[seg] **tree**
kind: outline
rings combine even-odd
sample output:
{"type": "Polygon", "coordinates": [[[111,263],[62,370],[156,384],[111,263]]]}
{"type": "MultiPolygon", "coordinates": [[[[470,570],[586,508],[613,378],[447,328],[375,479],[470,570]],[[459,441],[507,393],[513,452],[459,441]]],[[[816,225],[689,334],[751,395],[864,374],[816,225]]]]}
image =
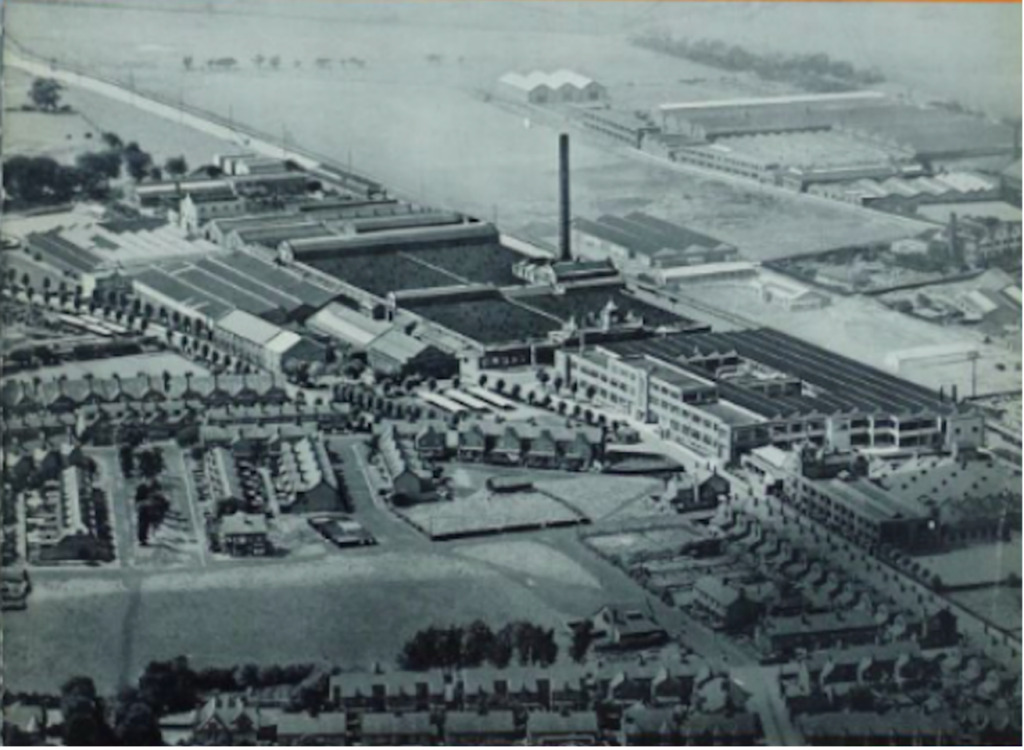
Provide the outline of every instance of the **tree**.
{"type": "Polygon", "coordinates": [[[269,63],[270,67],[274,70],[279,70],[281,63],[281,59],[279,55],[274,55],[269,58],[269,63]]]}
{"type": "Polygon", "coordinates": [[[183,65],[187,72],[193,70],[194,60],[193,56],[189,55],[183,58],[183,65]]]}
{"type": "Polygon", "coordinates": [[[29,204],[63,203],[72,199],[80,186],[82,177],[77,168],[65,166],[48,157],[35,157],[15,156],[5,162],[3,172],[3,186],[9,198],[29,204]]]}
{"type": "Polygon", "coordinates": [[[136,143],[132,142],[125,149],[122,155],[127,170],[132,179],[138,182],[144,179],[150,172],[153,165],[153,161],[150,154],[140,149],[136,143]]]}
{"type": "Polygon", "coordinates": [[[63,685],[61,691],[61,708],[64,719],[63,732],[64,744],[73,746],[100,745],[109,744],[114,739],[104,716],[105,712],[102,703],[99,699],[93,681],[86,677],[75,677],[63,685]]]}
{"type": "Polygon", "coordinates": [[[584,662],[594,639],[594,628],[593,623],[589,620],[585,620],[576,626],[573,632],[572,643],[569,653],[574,662],[579,663],[584,662]]]}
{"type": "Polygon", "coordinates": [[[103,152],[93,152],[79,155],[76,159],[76,168],[83,192],[93,198],[104,198],[109,192],[109,181],[120,176],[121,166],[121,159],[119,154],[113,150],[103,152]]]}
{"type": "Polygon", "coordinates": [[[186,175],[188,171],[188,165],[184,155],[168,158],[165,163],[164,168],[168,175],[174,177],[178,177],[186,175]]]}
{"type": "Polygon", "coordinates": [[[266,61],[266,57],[262,54],[258,54],[253,58],[253,62],[256,64],[257,68],[261,69],[266,61]]]}
{"type": "Polygon", "coordinates": [[[465,633],[462,646],[461,662],[463,666],[472,667],[480,666],[485,661],[492,650],[495,636],[490,627],[480,619],[470,624],[465,633]]]}
{"type": "Polygon", "coordinates": [[[119,693],[114,719],[114,734],[123,746],[155,746],[163,744],[158,718],[150,705],[141,699],[138,690],[130,688],[119,693]]]}
{"type": "Polygon", "coordinates": [[[124,142],[116,133],[110,132],[105,132],[101,134],[101,139],[108,148],[118,152],[124,148],[124,142]]]}
{"type": "Polygon", "coordinates": [[[33,81],[29,94],[30,99],[38,109],[46,111],[56,111],[60,105],[61,92],[63,88],[59,82],[51,78],[38,78],[33,81]]]}
{"type": "Polygon", "coordinates": [[[195,707],[198,697],[196,674],[191,669],[186,658],[181,657],[167,662],[150,662],[139,680],[139,695],[159,716],[168,713],[188,711],[195,707]]]}
{"type": "Polygon", "coordinates": [[[119,457],[121,470],[125,477],[130,477],[134,474],[136,466],[135,463],[135,455],[132,446],[128,445],[122,445],[119,451],[119,457]]]}
{"type": "Polygon", "coordinates": [[[158,447],[140,452],[139,457],[139,470],[143,477],[149,480],[153,480],[164,471],[165,465],[162,451],[158,447]]]}

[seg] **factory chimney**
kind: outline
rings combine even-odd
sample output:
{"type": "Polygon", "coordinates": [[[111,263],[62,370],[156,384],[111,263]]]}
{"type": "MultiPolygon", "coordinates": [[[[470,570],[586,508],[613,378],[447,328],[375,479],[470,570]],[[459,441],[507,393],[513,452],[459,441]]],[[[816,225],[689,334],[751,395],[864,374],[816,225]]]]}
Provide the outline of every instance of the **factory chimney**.
{"type": "Polygon", "coordinates": [[[570,176],[569,149],[569,134],[561,133],[559,139],[559,206],[560,216],[559,223],[560,241],[559,248],[561,261],[572,261],[571,238],[570,176]]]}

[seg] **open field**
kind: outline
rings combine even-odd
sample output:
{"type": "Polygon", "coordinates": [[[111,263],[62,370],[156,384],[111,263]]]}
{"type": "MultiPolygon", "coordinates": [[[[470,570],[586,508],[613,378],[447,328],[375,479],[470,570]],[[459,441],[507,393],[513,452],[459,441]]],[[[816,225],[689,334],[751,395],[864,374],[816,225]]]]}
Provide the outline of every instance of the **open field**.
{"type": "MultiPolygon", "coordinates": [[[[545,66],[574,67],[607,83],[612,92],[651,77],[653,69],[662,80],[712,80],[719,97],[753,94],[751,82],[637,49],[620,36],[476,27],[454,33],[445,25],[417,28],[414,35],[392,22],[344,23],[340,20],[291,18],[275,21],[274,44],[266,42],[264,18],[231,17],[232,35],[223,35],[216,17],[198,25],[191,14],[119,11],[113,18],[96,9],[70,8],[86,28],[101,21],[109,24],[108,33],[130,28],[134,46],[112,50],[85,35],[54,34],[43,7],[19,6],[11,23],[20,42],[44,55],[53,54],[102,75],[121,77],[132,69],[131,87],[208,110],[369,173],[406,196],[493,220],[509,233],[546,234],[556,216],[556,131],[527,121],[485,101],[497,78],[509,69],[545,66]],[[240,59],[242,68],[234,73],[187,72],[180,61],[189,54],[201,61],[213,53],[240,59]],[[258,70],[251,60],[257,53],[282,55],[281,71],[258,70]],[[365,59],[365,67],[339,66],[340,55],[365,59]],[[424,64],[425,55],[444,49],[445,63],[424,64]],[[331,68],[320,69],[312,63],[318,54],[331,58],[331,68]],[[270,111],[265,101],[288,103],[270,111]]],[[[735,243],[751,258],[766,259],[855,243],[889,240],[912,233],[905,220],[670,169],[577,138],[573,151],[575,213],[586,215],[641,208],[735,243]]],[[[140,120],[136,138],[145,145],[159,137],[140,120]]],[[[655,105],[668,93],[658,92],[649,103],[655,105]]]]}
{"type": "Polygon", "coordinates": [[[1020,534],[1015,534],[1010,542],[977,544],[935,555],[917,557],[914,559],[932,573],[940,575],[944,584],[953,587],[1001,583],[1010,575],[1014,575],[1019,579],[1022,573],[1022,550],[1020,534]]]}
{"type": "Polygon", "coordinates": [[[20,111],[23,104],[30,104],[28,93],[32,81],[31,77],[15,69],[5,70],[4,93],[4,128],[5,152],[28,156],[49,156],[65,163],[72,163],[79,154],[101,147],[98,131],[78,112],[59,114],[20,111]]]}
{"type": "Polygon", "coordinates": [[[426,624],[446,624],[479,618],[496,623],[525,618],[556,627],[590,613],[603,603],[603,592],[574,578],[522,578],[505,574],[491,564],[430,554],[351,550],[341,560],[226,567],[116,579],[102,579],[81,575],[69,583],[37,576],[29,610],[5,617],[6,688],[13,690],[54,690],[70,676],[84,673],[94,677],[101,690],[113,689],[121,680],[133,679],[149,660],[186,654],[198,665],[229,665],[258,661],[264,664],[321,661],[352,667],[391,662],[407,637],[426,624]]]}
{"type": "Polygon", "coordinates": [[[1016,632],[1020,636],[1022,624],[1022,603],[1021,588],[996,586],[955,592],[948,596],[952,600],[1000,627],[1016,632]]]}
{"type": "Polygon", "coordinates": [[[574,478],[559,480],[536,481],[535,485],[538,489],[554,497],[594,521],[599,520],[642,498],[647,497],[663,488],[660,480],[643,477],[635,477],[592,474],[581,474],[574,478]]]}

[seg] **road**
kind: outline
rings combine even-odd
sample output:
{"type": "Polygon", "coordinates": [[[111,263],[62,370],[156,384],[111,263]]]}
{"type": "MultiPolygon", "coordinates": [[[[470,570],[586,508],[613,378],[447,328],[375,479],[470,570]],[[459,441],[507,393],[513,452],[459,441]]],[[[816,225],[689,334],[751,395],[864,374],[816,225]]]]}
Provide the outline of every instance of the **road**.
{"type": "Polygon", "coordinates": [[[780,668],[776,666],[747,666],[732,669],[731,676],[734,683],[751,695],[748,707],[760,716],[767,743],[772,746],[795,746],[804,744],[804,739],[790,719],[781,690],[779,679],[780,668]]]}

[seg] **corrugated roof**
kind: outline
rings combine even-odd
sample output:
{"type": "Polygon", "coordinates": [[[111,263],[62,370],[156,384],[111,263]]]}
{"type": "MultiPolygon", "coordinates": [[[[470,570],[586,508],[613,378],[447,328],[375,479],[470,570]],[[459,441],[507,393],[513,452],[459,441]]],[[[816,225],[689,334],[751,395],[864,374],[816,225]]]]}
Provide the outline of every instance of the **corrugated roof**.
{"type": "Polygon", "coordinates": [[[368,346],[369,350],[382,355],[387,356],[398,361],[404,361],[414,358],[426,349],[428,345],[396,329],[392,329],[375,338],[368,346]]]}
{"type": "Polygon", "coordinates": [[[519,89],[530,91],[541,86],[545,86],[554,89],[567,85],[582,89],[595,82],[591,79],[578,73],[565,69],[560,69],[551,73],[535,70],[525,75],[517,72],[511,72],[501,76],[501,82],[519,89]]]}
{"type": "Polygon", "coordinates": [[[236,309],[226,315],[216,323],[219,328],[256,344],[265,345],[282,333],[282,329],[275,325],[243,310],[236,309]]]}
{"type": "Polygon", "coordinates": [[[334,337],[356,347],[364,347],[391,328],[391,323],[375,320],[338,303],[331,303],[306,321],[307,327],[334,337]]]}

